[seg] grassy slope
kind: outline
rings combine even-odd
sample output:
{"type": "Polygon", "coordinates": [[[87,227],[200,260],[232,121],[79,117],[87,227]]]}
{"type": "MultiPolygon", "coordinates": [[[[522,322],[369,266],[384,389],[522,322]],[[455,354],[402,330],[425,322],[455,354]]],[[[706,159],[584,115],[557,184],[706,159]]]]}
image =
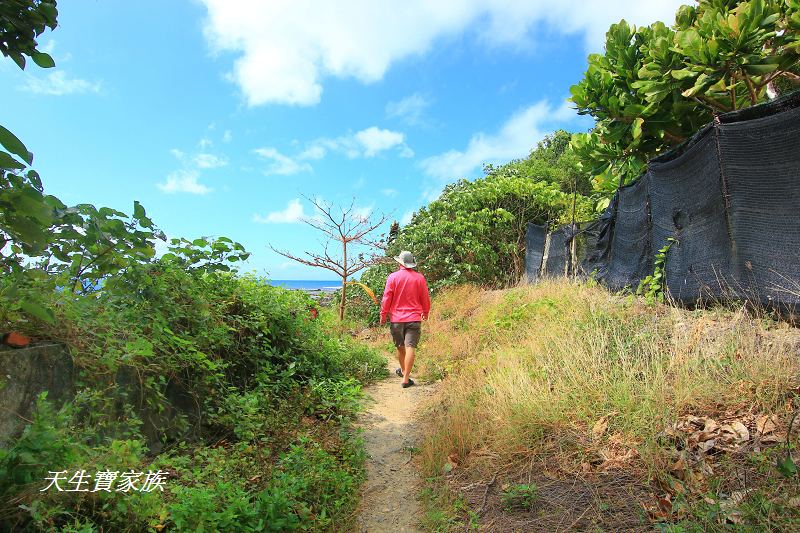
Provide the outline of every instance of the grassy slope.
{"type": "MultiPolygon", "coordinates": [[[[465,286],[437,296],[418,360],[420,373],[430,379],[444,377],[441,393],[430,407],[427,436],[421,452],[424,474],[432,477],[435,494],[446,486],[465,519],[472,511],[471,522],[493,530],[624,529],[651,528],[653,522],[674,531],[756,527],[763,530],[800,528],[797,481],[780,475],[774,464],[785,447],[773,442],[781,438],[794,407],[800,379],[797,330],[735,310],[689,311],[662,306],[647,306],[633,297],[613,296],[601,288],[555,281],[535,286],[488,292],[465,286]],[[744,425],[750,436],[735,432],[744,425]]],[[[445,530],[460,518],[438,508],[429,515],[432,529],[445,530]]]]}

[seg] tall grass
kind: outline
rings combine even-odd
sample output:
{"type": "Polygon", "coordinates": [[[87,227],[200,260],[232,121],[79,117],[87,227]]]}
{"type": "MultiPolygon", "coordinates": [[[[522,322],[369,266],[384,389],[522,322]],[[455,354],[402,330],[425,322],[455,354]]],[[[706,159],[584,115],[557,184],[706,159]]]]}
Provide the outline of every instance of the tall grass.
{"type": "Polygon", "coordinates": [[[599,419],[608,415],[608,432],[640,454],[638,465],[645,469],[662,468],[667,458],[657,443],[659,434],[680,415],[694,412],[715,413],[741,408],[773,413],[784,408],[787,395],[800,384],[797,336],[790,327],[759,319],[739,310],[687,311],[660,305],[648,306],[631,296],[615,296],[598,287],[558,280],[504,291],[485,292],[473,287],[459,287],[436,298],[418,360],[421,373],[432,378],[445,377],[439,396],[432,405],[422,456],[425,471],[437,474],[451,453],[475,468],[487,470],[536,458],[559,461],[553,468],[577,469],[600,443],[593,443],[592,428],[599,419]]]}

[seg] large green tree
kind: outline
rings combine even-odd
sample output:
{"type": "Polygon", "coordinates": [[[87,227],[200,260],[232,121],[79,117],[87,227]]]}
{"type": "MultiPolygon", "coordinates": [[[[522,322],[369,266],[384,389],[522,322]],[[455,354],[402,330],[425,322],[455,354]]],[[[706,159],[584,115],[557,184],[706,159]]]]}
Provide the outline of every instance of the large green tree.
{"type": "MultiPolygon", "coordinates": [[[[391,256],[406,248],[414,252],[432,288],[461,283],[473,283],[494,287],[517,283],[524,271],[526,224],[530,222],[541,224],[569,223],[573,220],[582,221],[590,217],[592,203],[586,195],[592,187],[569,146],[570,133],[558,131],[542,140],[527,157],[498,166],[487,165],[484,177],[474,180],[461,180],[446,186],[440,197],[415,213],[411,220],[389,244],[387,255],[391,256]]],[[[377,293],[383,289],[382,282],[394,266],[390,264],[386,267],[375,267],[361,276],[377,293]]]]}
{"type": "Polygon", "coordinates": [[[579,113],[593,116],[597,122],[590,133],[574,135],[572,145],[585,167],[594,177],[597,188],[609,196],[617,186],[635,178],[644,171],[648,160],[677,146],[720,113],[758,104],[778,92],[789,90],[800,83],[800,0],[702,0],[695,6],[681,6],[671,28],[660,22],[638,29],[623,21],[610,27],[604,53],[590,55],[584,79],[570,89],[579,113]]]}

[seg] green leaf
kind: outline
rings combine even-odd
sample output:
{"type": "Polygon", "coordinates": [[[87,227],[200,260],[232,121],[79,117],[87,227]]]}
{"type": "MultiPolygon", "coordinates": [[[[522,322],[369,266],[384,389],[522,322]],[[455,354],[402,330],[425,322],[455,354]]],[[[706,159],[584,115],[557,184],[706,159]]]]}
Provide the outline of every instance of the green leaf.
{"type": "Polygon", "coordinates": [[[753,75],[758,76],[770,73],[776,70],[780,66],[776,64],[752,64],[750,65],[743,65],[743,69],[749,74],[753,75]]]}
{"type": "Polygon", "coordinates": [[[29,152],[25,146],[16,136],[3,126],[0,126],[0,143],[8,150],[12,153],[20,157],[30,165],[33,160],[33,155],[29,152]]]}
{"type": "Polygon", "coordinates": [[[764,28],[774,24],[780,17],[780,13],[775,13],[773,14],[768,16],[761,21],[759,25],[760,27],[764,28]]]}
{"type": "Polygon", "coordinates": [[[15,217],[10,224],[13,229],[14,234],[19,237],[22,242],[31,247],[37,249],[43,246],[47,241],[49,234],[41,225],[26,217],[15,217]]]}
{"type": "Polygon", "coordinates": [[[640,118],[635,119],[632,127],[632,131],[633,139],[635,140],[640,138],[642,134],[642,127],[644,123],[644,119],[640,118]]]}
{"type": "Polygon", "coordinates": [[[25,57],[21,54],[13,52],[12,51],[9,55],[20,68],[24,70],[25,68],[26,62],[25,57]]]}
{"type": "Polygon", "coordinates": [[[29,300],[24,300],[19,304],[22,310],[32,316],[42,321],[52,325],[55,324],[55,315],[53,311],[37,302],[29,300]]]}
{"type": "Polygon", "coordinates": [[[48,24],[52,29],[57,23],[57,18],[58,12],[56,6],[52,3],[41,2],[38,6],[39,11],[47,20],[48,24]]]}
{"type": "Polygon", "coordinates": [[[134,215],[133,213],[134,218],[138,219],[142,219],[146,217],[146,212],[143,206],[138,201],[134,201],[134,215]]]}
{"type": "Polygon", "coordinates": [[[118,217],[127,217],[126,213],[111,208],[105,207],[101,207],[98,211],[98,215],[105,217],[117,216],[118,217]]]}
{"type": "Polygon", "coordinates": [[[140,337],[133,341],[127,342],[124,349],[130,354],[145,357],[150,357],[154,355],[153,344],[145,338],[140,337]]]}
{"type": "Polygon", "coordinates": [[[31,54],[31,57],[38,66],[42,68],[50,68],[55,67],[55,63],[53,59],[49,54],[43,52],[35,51],[31,54]]]}
{"type": "Polygon", "coordinates": [[[0,151],[0,168],[5,169],[10,169],[17,170],[24,169],[25,165],[21,163],[14,158],[8,153],[4,151],[0,151]]]}
{"type": "Polygon", "coordinates": [[[681,80],[688,78],[697,77],[700,73],[685,69],[681,69],[679,70],[672,70],[671,75],[674,79],[681,80]]]}
{"type": "Polygon", "coordinates": [[[7,300],[11,300],[17,297],[18,291],[18,286],[15,282],[5,288],[0,295],[7,300]]]}
{"type": "Polygon", "coordinates": [[[31,183],[37,190],[42,191],[43,189],[41,179],[38,173],[34,170],[29,170],[26,175],[26,176],[31,183]]]}

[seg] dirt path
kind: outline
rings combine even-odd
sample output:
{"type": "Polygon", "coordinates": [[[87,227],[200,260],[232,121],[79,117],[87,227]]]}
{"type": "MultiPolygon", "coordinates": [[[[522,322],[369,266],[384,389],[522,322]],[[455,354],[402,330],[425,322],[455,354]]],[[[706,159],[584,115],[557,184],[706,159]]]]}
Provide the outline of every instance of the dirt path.
{"type": "Polygon", "coordinates": [[[392,377],[366,388],[366,393],[373,400],[360,418],[359,425],[363,428],[367,455],[367,480],[364,486],[357,520],[358,530],[363,533],[386,532],[421,532],[419,525],[421,514],[420,507],[416,499],[420,477],[412,461],[413,452],[418,448],[420,438],[418,425],[415,420],[416,411],[422,401],[433,393],[434,386],[418,384],[402,390],[400,378],[395,375],[396,361],[388,360],[388,366],[392,377]]]}

